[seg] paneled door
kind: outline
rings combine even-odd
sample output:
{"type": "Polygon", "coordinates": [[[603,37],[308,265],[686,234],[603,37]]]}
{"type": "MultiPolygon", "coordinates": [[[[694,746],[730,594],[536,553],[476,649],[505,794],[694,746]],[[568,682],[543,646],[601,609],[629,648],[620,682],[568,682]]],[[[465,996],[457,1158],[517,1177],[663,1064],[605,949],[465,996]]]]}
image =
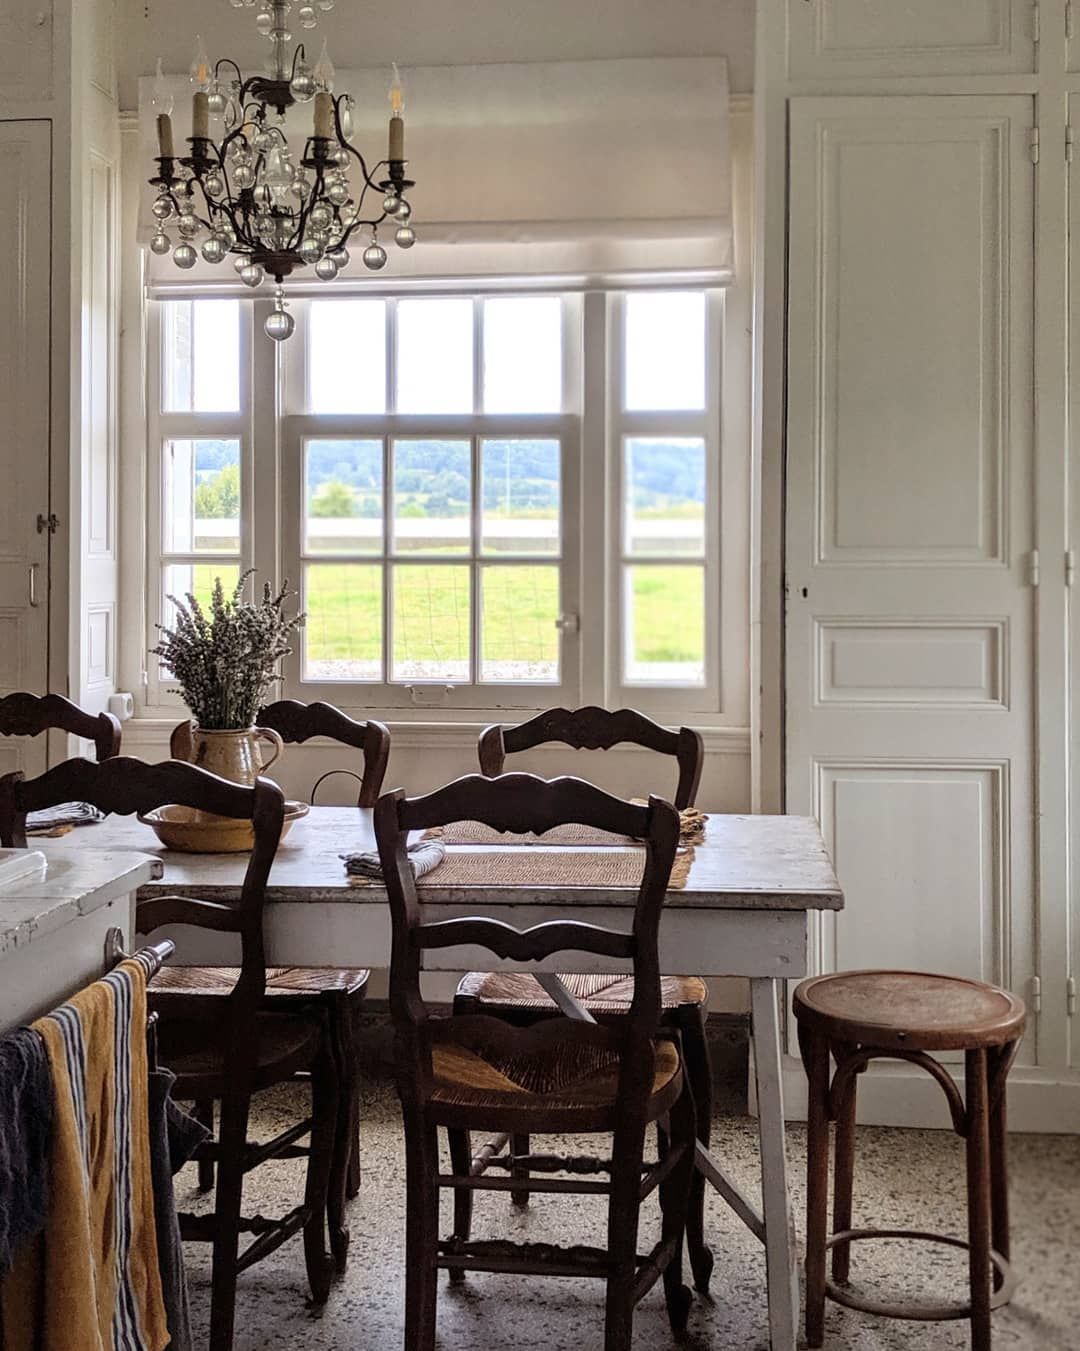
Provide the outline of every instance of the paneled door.
{"type": "MultiPolygon", "coordinates": [[[[1080,163],[1074,158],[1069,167],[1069,382],[1070,403],[1069,410],[1070,441],[1067,479],[1072,495],[1069,529],[1069,576],[1072,584],[1067,593],[1069,622],[1069,663],[1071,679],[1071,727],[1075,729],[1080,711],[1080,163]]],[[[1068,1043],[1067,1062],[1073,1071],[1080,1071],[1080,1002],[1077,991],[1080,986],[1080,875],[1076,862],[1080,857],[1080,749],[1074,729],[1070,739],[1070,868],[1071,893],[1068,904],[1067,921],[1068,942],[1067,991],[1068,1043]]],[[[1080,131],[1080,92],[1069,98],[1069,121],[1075,133],[1080,131]]],[[[1080,49],[1080,35],[1073,44],[1080,49]]]]}
{"type": "MultiPolygon", "coordinates": [[[[1032,448],[1033,104],[1026,96],[796,99],[791,102],[786,617],[787,810],[818,816],[846,893],[848,910],[820,928],[817,957],[821,969],[883,966],[935,969],[1003,983],[1023,994],[1033,970],[1033,521],[1032,448]]],[[[1032,1034],[1023,1054],[1037,1053],[1032,1034]]]]}
{"type": "MultiPolygon", "coordinates": [[[[0,432],[0,695],[19,689],[43,691],[47,685],[48,590],[48,532],[38,530],[36,517],[49,515],[50,391],[49,315],[50,311],[50,126],[44,121],[0,121],[0,259],[0,432]]],[[[32,773],[45,768],[45,741],[0,740],[0,773],[20,768],[32,773]]]]}

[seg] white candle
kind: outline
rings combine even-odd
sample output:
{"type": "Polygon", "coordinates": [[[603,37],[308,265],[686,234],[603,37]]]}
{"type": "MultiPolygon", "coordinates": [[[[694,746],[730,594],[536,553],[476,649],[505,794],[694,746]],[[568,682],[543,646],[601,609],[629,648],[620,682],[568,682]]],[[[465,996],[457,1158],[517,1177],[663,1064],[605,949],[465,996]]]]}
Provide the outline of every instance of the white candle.
{"type": "Polygon", "coordinates": [[[209,139],[209,120],[208,97],[204,91],[198,91],[193,95],[192,108],[192,133],[193,139],[209,139]]]}
{"type": "Polygon", "coordinates": [[[334,116],[332,95],[327,92],[320,92],[315,95],[314,118],[314,136],[317,138],[332,139],[334,132],[334,116]]]}
{"type": "Polygon", "coordinates": [[[157,115],[157,130],[159,149],[159,153],[162,158],[174,158],[174,150],[173,131],[171,117],[165,112],[157,115]]]}

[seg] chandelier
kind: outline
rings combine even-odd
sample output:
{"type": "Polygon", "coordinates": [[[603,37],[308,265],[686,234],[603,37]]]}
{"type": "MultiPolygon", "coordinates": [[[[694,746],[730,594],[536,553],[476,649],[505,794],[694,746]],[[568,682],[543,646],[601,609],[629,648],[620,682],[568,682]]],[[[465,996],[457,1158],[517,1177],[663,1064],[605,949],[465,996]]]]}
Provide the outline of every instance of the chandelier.
{"type": "MultiPolygon", "coordinates": [[[[158,191],[152,207],[157,226],[149,247],[158,256],[170,253],[179,269],[191,269],[200,255],[207,263],[219,264],[231,255],[241,282],[255,289],[269,276],[275,283],[274,308],[264,323],[267,336],[282,342],[294,332],[295,320],[287,310],[283,283],[296,269],[311,265],[319,279],[330,282],[349,261],[349,245],[355,236],[364,242],[362,262],[374,272],[386,266],[387,254],[379,240],[379,226],[393,227],[396,246],[408,249],[416,242],[406,192],[415,184],[405,176],[403,88],[395,65],[391,84],[388,152],[372,169],[352,143],[354,102],[350,94],[333,95],[335,73],[324,41],[319,59],[309,67],[303,43],[293,46],[288,24],[292,0],[229,0],[234,8],[257,8],[256,25],[272,46],[265,73],[244,77],[237,63],[225,57],[211,67],[201,37],[189,72],[194,86],[188,155],[175,155],[172,120],[173,100],[158,61],[152,102],[158,134],[157,175],[149,181],[158,191]],[[313,118],[298,161],[286,135],[286,113],[305,104],[313,104],[313,118]],[[210,116],[221,120],[223,132],[217,142],[210,134],[210,116]]],[[[316,5],[305,3],[295,7],[299,27],[312,30],[318,24],[316,5]]],[[[317,0],[318,10],[331,11],[335,0],[317,0]]]]}

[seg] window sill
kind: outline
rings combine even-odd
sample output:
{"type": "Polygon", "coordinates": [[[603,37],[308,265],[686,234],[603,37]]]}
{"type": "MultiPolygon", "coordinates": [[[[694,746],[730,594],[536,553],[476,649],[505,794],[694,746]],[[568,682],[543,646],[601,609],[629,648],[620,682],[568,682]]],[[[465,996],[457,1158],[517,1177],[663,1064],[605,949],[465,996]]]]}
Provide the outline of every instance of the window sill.
{"type": "MultiPolygon", "coordinates": [[[[480,732],[492,722],[499,720],[496,713],[482,721],[447,718],[432,720],[385,718],[395,749],[420,750],[436,745],[450,749],[467,748],[474,752],[480,732]]],[[[123,724],[123,746],[125,750],[153,749],[157,754],[167,752],[169,737],[183,711],[170,716],[140,715],[123,724]]],[[[709,726],[691,716],[686,721],[702,734],[706,754],[750,756],[750,728],[718,725],[709,726]]],[[[307,744],[313,750],[332,748],[333,743],[316,741],[307,744]]],[[[680,720],[658,717],[658,721],[676,725],[680,720]]],[[[360,710],[344,710],[355,716],[364,716],[360,710]]],[[[539,748],[539,750],[566,750],[557,746],[539,748]]]]}

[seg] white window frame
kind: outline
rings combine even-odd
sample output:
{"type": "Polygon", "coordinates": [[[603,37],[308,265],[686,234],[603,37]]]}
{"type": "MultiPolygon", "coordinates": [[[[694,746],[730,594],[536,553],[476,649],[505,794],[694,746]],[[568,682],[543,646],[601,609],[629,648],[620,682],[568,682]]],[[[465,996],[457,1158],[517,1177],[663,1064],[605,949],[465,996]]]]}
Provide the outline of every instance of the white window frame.
{"type": "MultiPolygon", "coordinates": [[[[260,581],[288,579],[297,588],[302,578],[302,449],[305,438],[443,436],[468,438],[557,436],[562,446],[561,481],[560,682],[544,684],[474,684],[343,682],[303,681],[299,648],[284,664],[283,693],[306,700],[325,699],[345,709],[396,711],[403,722],[423,718],[425,709],[489,714],[583,703],[634,706],[672,724],[695,712],[716,725],[726,722],[723,693],[721,489],[723,461],[721,438],[725,297],[720,289],[663,287],[706,292],[706,407],[694,412],[627,413],[622,409],[622,348],[625,293],[564,293],[563,412],[547,416],[491,415],[316,415],[306,412],[305,300],[290,302],[299,324],[293,340],[280,346],[262,338],[261,328],[271,303],[240,297],[240,410],[234,414],[162,412],[162,303],[168,296],[150,300],[147,329],[147,427],[146,632],[154,644],[164,596],[163,575],[169,561],[257,567],[260,581]],[[632,435],[701,436],[706,446],[705,683],[701,686],[635,683],[622,680],[623,440],[632,435]],[[173,557],[162,552],[164,512],[163,446],[170,437],[238,437],[241,448],[240,559],[215,555],[173,557]],[[255,402],[254,388],[274,389],[276,396],[255,402]]],[[[145,707],[165,713],[183,707],[153,658],[146,659],[145,707]]],[[[483,294],[465,289],[456,293],[474,299],[474,407],[481,407],[483,294]]],[[[394,334],[391,320],[387,358],[388,407],[392,407],[394,334]]],[[[473,528],[481,508],[474,457],[473,528]]],[[[445,560],[484,567],[472,553],[445,560]]],[[[499,288],[498,296],[552,293],[499,288]]],[[[479,619],[474,601],[473,646],[474,672],[479,619]]],[[[177,299],[204,299],[194,288],[177,299]]],[[[396,298],[382,291],[392,311],[396,298]]]]}

